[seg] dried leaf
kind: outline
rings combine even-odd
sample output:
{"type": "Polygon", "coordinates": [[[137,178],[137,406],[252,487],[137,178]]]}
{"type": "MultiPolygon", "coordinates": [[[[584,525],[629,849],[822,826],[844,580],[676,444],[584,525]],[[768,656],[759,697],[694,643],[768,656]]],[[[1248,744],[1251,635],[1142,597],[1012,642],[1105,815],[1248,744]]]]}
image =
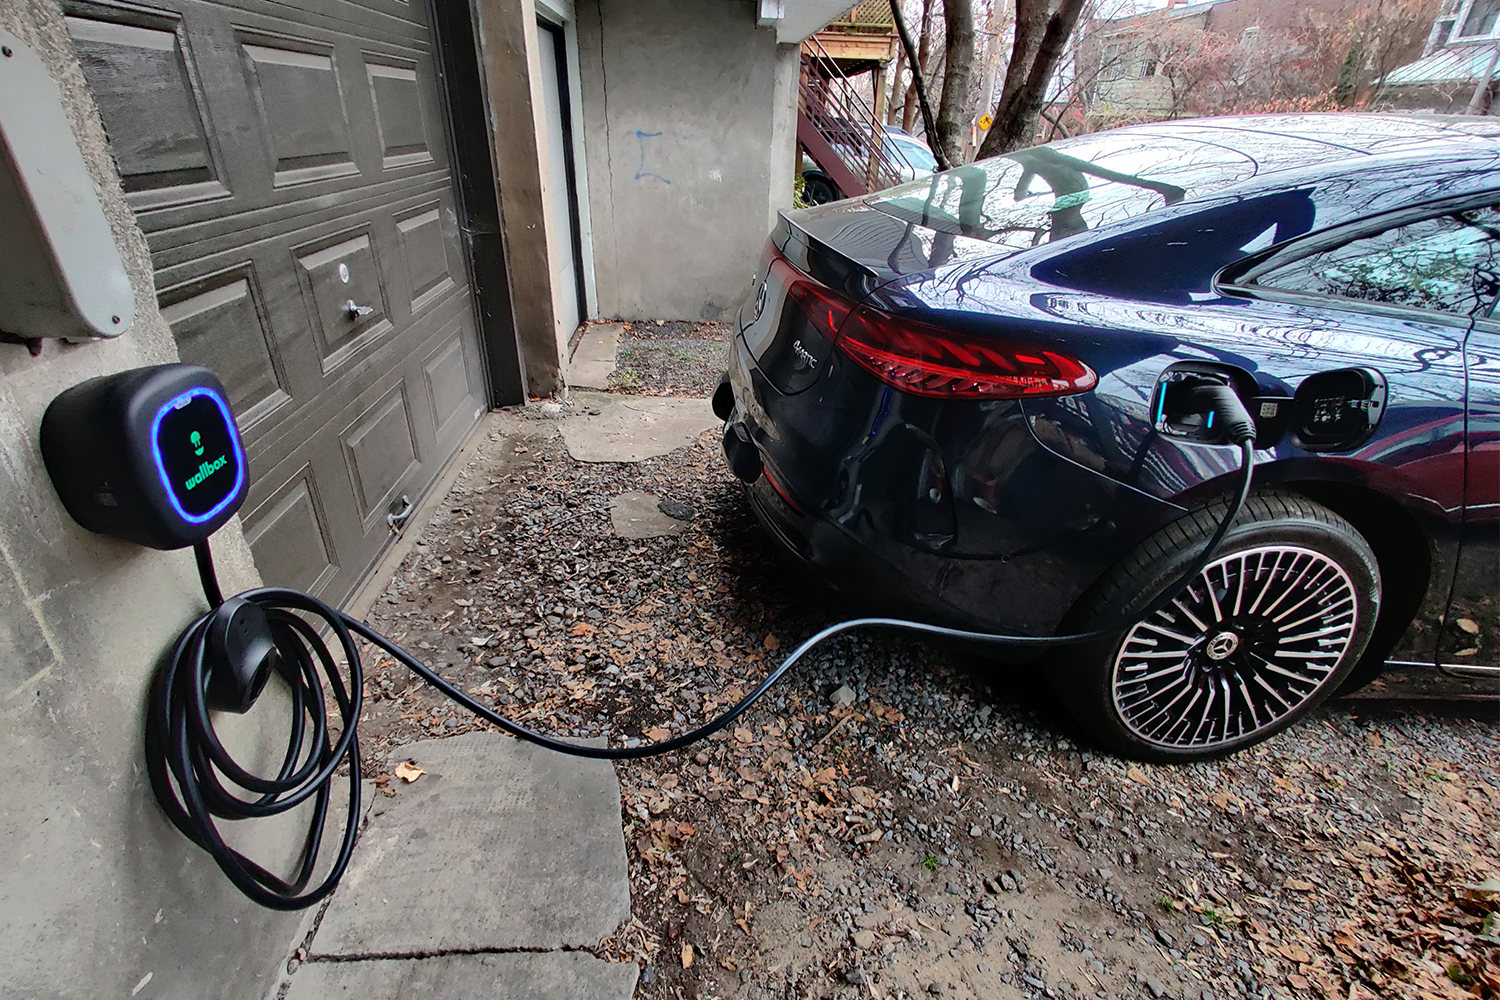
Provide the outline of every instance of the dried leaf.
{"type": "Polygon", "coordinates": [[[1471,635],[1477,635],[1480,630],[1479,625],[1471,619],[1467,618],[1460,618],[1454,623],[1464,632],[1471,635]]]}
{"type": "Polygon", "coordinates": [[[569,635],[577,637],[591,636],[595,634],[597,630],[595,626],[586,622],[580,622],[569,628],[569,635]]]}
{"type": "Polygon", "coordinates": [[[659,742],[667,740],[671,737],[671,731],[664,727],[654,727],[646,730],[643,734],[645,738],[653,742],[659,742]]]}
{"type": "Polygon", "coordinates": [[[519,444],[515,446],[514,451],[515,454],[521,454],[526,453],[530,450],[525,446],[519,444]]]}
{"type": "Polygon", "coordinates": [[[764,647],[768,650],[773,652],[779,649],[780,643],[778,637],[773,634],[768,634],[764,640],[764,647]]]}
{"type": "Polygon", "coordinates": [[[694,949],[690,944],[684,943],[681,948],[680,956],[682,967],[685,969],[692,967],[694,960],[694,949]]]}
{"type": "Polygon", "coordinates": [[[396,765],[394,772],[397,777],[408,783],[414,782],[426,772],[413,761],[407,760],[396,765]]]}
{"type": "Polygon", "coordinates": [[[1145,786],[1150,786],[1151,782],[1149,778],[1143,770],[1136,766],[1132,765],[1127,769],[1127,776],[1130,780],[1145,786]]]}
{"type": "Polygon", "coordinates": [[[1315,891],[1316,885],[1312,882],[1291,877],[1288,877],[1283,884],[1284,888],[1295,891],[1315,891]]]}

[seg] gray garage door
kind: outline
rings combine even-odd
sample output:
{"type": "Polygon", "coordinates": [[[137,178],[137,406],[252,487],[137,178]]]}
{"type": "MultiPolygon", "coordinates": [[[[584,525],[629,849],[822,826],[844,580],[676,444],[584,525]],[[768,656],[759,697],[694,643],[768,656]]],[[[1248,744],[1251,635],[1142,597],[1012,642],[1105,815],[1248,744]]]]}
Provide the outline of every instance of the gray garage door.
{"type": "Polygon", "coordinates": [[[247,442],[253,486],[241,516],[259,568],[268,583],[297,587],[337,601],[349,593],[388,537],[388,510],[427,486],[483,412],[482,368],[458,230],[432,36],[424,3],[395,0],[303,0],[294,6],[278,2],[170,0],[163,8],[67,2],[70,30],[108,131],[128,195],[149,238],[162,310],[185,360],[207,364],[225,381],[247,442]]]}

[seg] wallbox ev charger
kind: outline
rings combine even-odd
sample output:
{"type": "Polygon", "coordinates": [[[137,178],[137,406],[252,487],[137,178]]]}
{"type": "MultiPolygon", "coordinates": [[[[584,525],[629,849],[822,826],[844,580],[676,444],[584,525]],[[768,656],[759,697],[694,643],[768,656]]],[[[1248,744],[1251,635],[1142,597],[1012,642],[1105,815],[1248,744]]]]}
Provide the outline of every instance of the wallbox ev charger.
{"type": "MultiPolygon", "coordinates": [[[[833,624],[803,642],[744,699],[703,726],[666,741],[627,749],[573,745],[527,729],[466,694],[389,639],[310,595],[283,588],[260,588],[224,599],[215,576],[207,538],[233,515],[246,497],[247,469],[239,433],[219,380],[205,367],[177,364],[124,372],[82,383],[58,395],[44,415],[40,438],[46,466],[69,513],[91,531],[166,550],[193,545],[209,610],[186,628],[156,672],[148,706],[145,737],[146,768],[155,794],[171,823],[212,857],[229,879],[251,900],[279,911],[305,908],[330,895],[349,866],[360,816],[361,774],[357,733],[364,677],[356,636],[393,657],[459,705],[506,732],[557,752],[597,759],[634,759],[672,752],[702,740],[732,723],[813,648],[834,636],[859,628],[892,628],[970,642],[1027,649],[1071,645],[1104,638],[1128,623],[1073,635],[1041,637],[980,633],[890,618],[862,618],[833,624]],[[211,711],[248,712],[273,672],[290,688],[292,715],[285,755],[274,778],[251,773],[236,762],[218,738],[211,711]],[[217,821],[272,817],[312,800],[313,810],[295,873],[285,879],[225,843],[217,821]],[[348,810],[338,852],[321,882],[308,889],[316,870],[334,776],[346,764],[348,810]],[[341,653],[342,671],[320,629],[326,629],[341,653]],[[339,714],[336,736],[326,705],[331,698],[339,714]]],[[[1238,487],[1214,534],[1186,573],[1140,614],[1144,619],[1164,607],[1209,564],[1247,499],[1252,483],[1256,424],[1228,380],[1200,379],[1168,401],[1163,419],[1185,427],[1187,413],[1203,416],[1192,423],[1197,440],[1239,447],[1242,456],[1238,487]]]]}
{"type": "Polygon", "coordinates": [[[227,522],[244,502],[248,473],[239,434],[220,382],[209,369],[176,363],[92,379],[64,391],[50,403],[42,422],[40,440],[45,465],[69,514],[87,529],[159,549],[176,549],[202,541],[227,522]]]}

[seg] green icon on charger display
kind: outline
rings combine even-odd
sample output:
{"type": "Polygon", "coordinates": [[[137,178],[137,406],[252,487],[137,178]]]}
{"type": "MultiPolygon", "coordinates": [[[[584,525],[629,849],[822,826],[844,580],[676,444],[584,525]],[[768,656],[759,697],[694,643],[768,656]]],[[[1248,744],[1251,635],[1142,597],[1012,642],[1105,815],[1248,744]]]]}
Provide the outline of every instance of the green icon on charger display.
{"type": "Polygon", "coordinates": [[[190,432],[190,440],[195,455],[202,456],[204,452],[201,435],[197,430],[190,432]]]}

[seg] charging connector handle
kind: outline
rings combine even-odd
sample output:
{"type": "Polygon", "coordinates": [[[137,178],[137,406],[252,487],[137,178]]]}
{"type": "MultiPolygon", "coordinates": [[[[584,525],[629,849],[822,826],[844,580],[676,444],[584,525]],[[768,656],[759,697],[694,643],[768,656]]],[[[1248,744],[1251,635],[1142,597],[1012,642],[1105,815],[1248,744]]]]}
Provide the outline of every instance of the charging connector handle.
{"type": "MultiPolygon", "coordinates": [[[[234,761],[215,733],[208,697],[209,682],[215,671],[253,680],[254,674],[217,661],[208,635],[214,612],[201,617],[185,631],[157,676],[147,716],[146,764],[155,795],[174,825],[209,854],[242,892],[260,905],[281,910],[305,909],[331,894],[349,864],[361,809],[361,765],[356,731],[362,705],[363,669],[355,635],[380,649],[479,718],[515,736],[554,751],[585,758],[627,760],[674,752],[708,737],[733,723],[809,652],[832,637],[863,628],[889,628],[931,636],[1006,647],[1047,648],[1086,643],[1109,637],[1130,623],[1122,621],[1090,632],[1056,636],[1031,636],[984,633],[892,618],[862,618],[836,623],[807,639],[737,704],[704,725],[671,739],[632,748],[587,746],[558,740],[523,726],[475,700],[379,632],[311,596],[282,588],[259,588],[236,596],[263,609],[276,650],[275,668],[290,688],[292,717],[285,756],[275,778],[260,778],[234,761]],[[296,875],[286,881],[227,845],[215,821],[258,818],[283,813],[311,799],[314,804],[296,875]],[[334,776],[341,766],[347,769],[348,810],[339,851],[324,879],[313,890],[306,889],[315,871],[334,776]],[[330,630],[348,672],[346,681],[318,627],[330,630]],[[329,693],[339,712],[337,739],[325,705],[329,693]]],[[[1146,619],[1171,602],[1209,564],[1244,506],[1253,482],[1254,426],[1231,389],[1226,397],[1204,397],[1221,411],[1241,450],[1239,489],[1222,509],[1218,528],[1185,573],[1131,620],[1146,619]]],[[[198,544],[198,563],[206,596],[215,604],[222,602],[206,542],[198,544]]]]}
{"type": "Polygon", "coordinates": [[[1222,440],[1238,444],[1245,441],[1253,441],[1257,434],[1255,421],[1238,394],[1231,386],[1206,382],[1191,389],[1188,394],[1188,403],[1196,412],[1208,414],[1210,419],[1209,428],[1222,440]]]}

